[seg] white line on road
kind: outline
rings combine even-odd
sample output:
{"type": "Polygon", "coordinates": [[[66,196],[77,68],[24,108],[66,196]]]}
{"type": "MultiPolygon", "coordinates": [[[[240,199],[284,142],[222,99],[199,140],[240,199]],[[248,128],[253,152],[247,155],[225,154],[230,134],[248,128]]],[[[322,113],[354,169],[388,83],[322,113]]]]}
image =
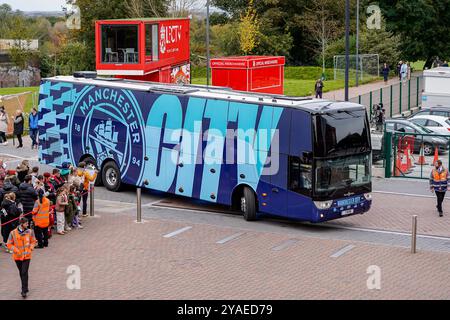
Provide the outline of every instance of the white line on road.
{"type": "Polygon", "coordinates": [[[273,251],[280,251],[285,249],[295,244],[300,241],[297,239],[289,239],[285,241],[272,248],[273,251]]]}
{"type": "Polygon", "coordinates": [[[353,245],[347,245],[336,252],[329,257],[333,258],[337,258],[343,255],[354,248],[356,247],[353,245]]]}
{"type": "Polygon", "coordinates": [[[244,232],[238,232],[240,233],[236,233],[227,237],[216,242],[218,244],[223,244],[230,241],[238,238],[245,234],[244,232]]]}
{"type": "MultiPolygon", "coordinates": [[[[411,233],[398,231],[381,230],[377,229],[360,228],[356,227],[349,227],[337,225],[324,224],[323,226],[329,228],[333,228],[349,230],[354,231],[369,232],[387,234],[394,235],[407,236],[411,237],[411,233]]],[[[419,238],[426,238],[430,239],[439,240],[449,241],[450,237],[429,235],[419,234],[416,236],[419,238]]]]}
{"type": "Polygon", "coordinates": [[[187,227],[182,228],[174,231],[170,233],[163,236],[164,238],[168,238],[173,237],[186,231],[192,228],[191,226],[187,226],[187,227]]]}
{"type": "MultiPolygon", "coordinates": [[[[388,234],[395,235],[407,236],[411,236],[411,234],[406,232],[374,229],[354,227],[349,227],[338,225],[325,224],[321,224],[320,227],[333,228],[338,229],[342,229],[354,231],[368,232],[388,234]]],[[[181,208],[165,206],[160,205],[153,208],[159,209],[164,208],[168,210],[181,211],[187,211],[195,213],[205,213],[213,215],[226,216],[230,217],[241,218],[241,217],[226,212],[222,212],[216,211],[216,212],[204,210],[199,210],[188,208],[181,208]]],[[[450,241],[450,237],[430,235],[418,234],[417,237],[420,238],[425,238],[437,240],[441,240],[450,241]]],[[[282,222],[286,223],[286,220],[276,219],[272,219],[272,221],[282,222]]],[[[295,227],[294,223],[292,226],[295,227]]]]}
{"type": "MultiPolygon", "coordinates": [[[[410,196],[414,197],[429,198],[435,198],[435,196],[433,195],[422,195],[418,194],[402,193],[397,192],[381,191],[372,191],[373,193],[388,194],[393,195],[410,196]]],[[[448,197],[444,198],[450,200],[450,198],[448,197]]]]}

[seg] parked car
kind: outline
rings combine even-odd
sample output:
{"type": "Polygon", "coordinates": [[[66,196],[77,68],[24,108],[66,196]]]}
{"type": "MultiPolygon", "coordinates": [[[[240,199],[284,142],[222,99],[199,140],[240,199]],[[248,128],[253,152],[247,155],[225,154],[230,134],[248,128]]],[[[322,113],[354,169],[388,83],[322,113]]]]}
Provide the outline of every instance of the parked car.
{"type": "Polygon", "coordinates": [[[434,108],[430,108],[422,109],[406,118],[408,120],[413,118],[417,116],[426,115],[430,115],[441,116],[445,117],[450,118],[450,107],[432,107],[434,108]]]}
{"type": "MultiPolygon", "coordinates": [[[[413,153],[419,153],[423,142],[424,148],[424,155],[432,155],[437,147],[439,154],[446,153],[449,149],[449,143],[448,139],[441,137],[435,137],[428,135],[424,136],[417,136],[414,140],[413,153]]],[[[391,132],[401,132],[415,134],[433,134],[433,132],[425,127],[418,125],[407,120],[401,119],[390,119],[385,121],[385,125],[386,131],[391,132]]]]}
{"type": "Polygon", "coordinates": [[[432,115],[419,115],[407,120],[415,124],[426,128],[437,134],[444,135],[450,135],[450,121],[447,117],[432,115]]]}

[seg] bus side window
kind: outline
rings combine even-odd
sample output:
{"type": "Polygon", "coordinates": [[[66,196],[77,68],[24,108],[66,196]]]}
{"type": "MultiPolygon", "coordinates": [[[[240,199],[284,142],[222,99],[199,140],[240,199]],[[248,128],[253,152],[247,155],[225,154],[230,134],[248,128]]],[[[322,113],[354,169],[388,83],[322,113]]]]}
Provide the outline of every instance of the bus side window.
{"type": "Polygon", "coordinates": [[[299,157],[291,156],[289,158],[289,190],[299,193],[306,196],[310,196],[312,188],[312,163],[308,156],[299,157]]]}

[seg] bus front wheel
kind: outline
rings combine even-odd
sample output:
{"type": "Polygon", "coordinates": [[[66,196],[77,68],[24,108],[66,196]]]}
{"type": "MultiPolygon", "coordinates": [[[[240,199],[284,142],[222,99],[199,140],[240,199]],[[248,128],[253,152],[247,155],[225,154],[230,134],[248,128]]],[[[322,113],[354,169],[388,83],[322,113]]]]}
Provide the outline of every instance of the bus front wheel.
{"type": "Polygon", "coordinates": [[[244,219],[247,221],[253,221],[257,220],[256,200],[254,192],[249,188],[244,186],[241,198],[240,206],[243,213],[244,219]]]}
{"type": "Polygon", "coordinates": [[[122,184],[121,179],[120,171],[115,162],[113,161],[109,161],[103,166],[102,173],[102,181],[104,185],[108,190],[113,191],[115,192],[120,190],[122,184]]]}

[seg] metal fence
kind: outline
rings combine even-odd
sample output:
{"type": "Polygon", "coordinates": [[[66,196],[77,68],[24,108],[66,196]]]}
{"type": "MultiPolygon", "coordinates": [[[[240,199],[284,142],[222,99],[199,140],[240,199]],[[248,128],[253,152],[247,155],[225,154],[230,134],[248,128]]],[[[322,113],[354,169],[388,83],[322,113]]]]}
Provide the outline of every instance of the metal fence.
{"type": "Polygon", "coordinates": [[[450,164],[450,143],[449,136],[434,134],[418,134],[394,132],[384,132],[385,169],[385,178],[396,177],[422,179],[429,179],[430,173],[435,161],[439,159],[443,162],[444,166],[448,168],[450,164]]]}
{"type": "Polygon", "coordinates": [[[423,76],[413,76],[410,80],[384,87],[379,89],[350,99],[350,101],[366,106],[368,114],[372,116],[372,109],[374,104],[382,103],[386,112],[386,118],[392,118],[398,116],[403,116],[406,112],[411,111],[420,106],[423,87],[423,76]]]}

